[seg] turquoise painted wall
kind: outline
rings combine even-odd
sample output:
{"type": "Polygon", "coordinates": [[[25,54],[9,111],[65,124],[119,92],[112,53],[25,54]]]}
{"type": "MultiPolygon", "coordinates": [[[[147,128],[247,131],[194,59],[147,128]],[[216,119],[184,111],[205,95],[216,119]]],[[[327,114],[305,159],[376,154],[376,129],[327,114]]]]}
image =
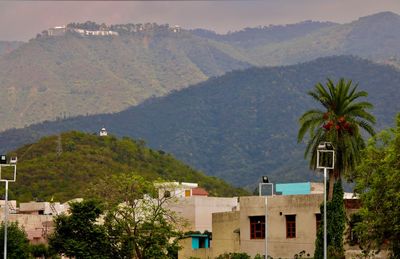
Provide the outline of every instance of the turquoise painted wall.
{"type": "Polygon", "coordinates": [[[310,182],[306,182],[304,183],[290,183],[280,184],[276,184],[276,192],[281,192],[283,196],[284,195],[295,195],[310,194],[311,192],[311,184],[310,182]]]}

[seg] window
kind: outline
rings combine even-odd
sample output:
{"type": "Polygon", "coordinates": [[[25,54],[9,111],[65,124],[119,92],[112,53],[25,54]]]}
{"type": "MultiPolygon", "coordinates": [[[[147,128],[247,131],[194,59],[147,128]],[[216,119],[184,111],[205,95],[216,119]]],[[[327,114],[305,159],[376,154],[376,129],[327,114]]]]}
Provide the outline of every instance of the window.
{"type": "Polygon", "coordinates": [[[265,216],[251,216],[250,219],[250,239],[265,239],[265,216]]]}
{"type": "Polygon", "coordinates": [[[318,233],[318,230],[322,222],[322,215],[320,214],[315,214],[316,218],[316,233],[318,233]]]}
{"type": "Polygon", "coordinates": [[[164,190],[164,198],[168,198],[172,196],[171,195],[170,191],[166,190],[165,192],[164,190]]]}
{"type": "Polygon", "coordinates": [[[190,197],[191,195],[191,190],[185,190],[185,197],[190,197]]]}
{"type": "Polygon", "coordinates": [[[296,215],[286,215],[286,237],[289,238],[295,238],[296,236],[296,215]]]}

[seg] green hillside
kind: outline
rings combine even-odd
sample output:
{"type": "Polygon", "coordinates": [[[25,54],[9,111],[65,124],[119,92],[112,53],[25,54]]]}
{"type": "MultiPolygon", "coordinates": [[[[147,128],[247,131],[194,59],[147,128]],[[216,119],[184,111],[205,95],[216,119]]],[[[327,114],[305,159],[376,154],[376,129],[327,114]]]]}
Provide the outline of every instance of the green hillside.
{"type": "Polygon", "coordinates": [[[6,54],[10,53],[11,52],[19,47],[23,44],[23,42],[17,41],[1,41],[0,39],[0,56],[6,54]]]}
{"type": "MultiPolygon", "coordinates": [[[[203,30],[183,30],[174,33],[169,26],[153,24],[127,24],[111,25],[110,29],[118,32],[120,36],[82,36],[77,33],[67,33],[63,36],[49,36],[44,34],[24,44],[10,47],[6,52],[0,43],[0,70],[0,103],[8,109],[0,109],[0,130],[24,126],[43,121],[74,116],[118,112],[152,97],[164,96],[169,93],[223,74],[230,71],[244,69],[254,66],[274,66],[294,64],[325,56],[348,54],[355,55],[375,61],[400,66],[400,16],[394,13],[385,12],[363,17],[348,24],[337,24],[326,22],[302,22],[298,24],[252,28],[222,35],[203,30]]],[[[88,22],[83,24],[74,24],[75,28],[99,29],[100,25],[88,22]]]]}
{"type": "Polygon", "coordinates": [[[378,62],[386,62],[390,60],[400,58],[400,49],[398,48],[400,41],[400,16],[391,12],[382,12],[370,16],[362,17],[355,21],[345,24],[338,24],[325,27],[302,36],[283,41],[259,45],[253,48],[247,50],[251,59],[261,65],[282,65],[308,61],[320,57],[336,55],[355,55],[378,62]]]}
{"type": "Polygon", "coordinates": [[[243,190],[234,188],[223,181],[214,177],[209,177],[176,160],[173,156],[162,151],[158,151],[147,148],[142,141],[137,141],[127,138],[119,139],[113,136],[101,137],[91,134],[76,132],[68,132],[55,136],[45,137],[36,143],[27,145],[11,153],[18,156],[17,182],[10,184],[11,198],[21,201],[29,201],[35,199],[50,200],[53,196],[56,201],[64,201],[79,197],[85,197],[88,186],[100,179],[106,179],[112,175],[134,172],[149,180],[155,180],[159,179],[173,181],[197,182],[202,187],[206,189],[214,196],[229,196],[245,194],[243,190]]]}
{"type": "Polygon", "coordinates": [[[340,56],[319,59],[307,63],[289,66],[266,68],[254,68],[230,73],[173,93],[163,98],[154,98],[140,105],[112,115],[82,116],[56,122],[47,122],[31,126],[24,129],[12,130],[0,133],[0,150],[11,150],[25,143],[35,141],[38,137],[74,129],[90,132],[97,132],[103,125],[113,134],[143,139],[153,148],[168,151],[181,160],[208,174],[220,177],[231,183],[240,186],[250,185],[258,181],[261,175],[269,175],[273,182],[283,182],[306,181],[321,178],[308,170],[307,162],[303,158],[304,145],[297,144],[298,119],[301,114],[312,107],[314,101],[306,94],[318,82],[325,82],[327,77],[337,80],[342,77],[350,79],[359,84],[359,89],[368,91],[369,97],[365,99],[376,106],[371,112],[376,116],[378,122],[377,129],[391,125],[395,114],[400,111],[400,71],[386,65],[379,65],[369,61],[350,56],[340,56]]]}
{"type": "Polygon", "coordinates": [[[229,45],[201,38],[185,31],[175,33],[167,29],[161,30],[154,28],[140,33],[130,34],[120,34],[120,36],[84,36],[68,33],[63,36],[41,36],[0,57],[0,88],[3,93],[0,97],[0,103],[9,108],[0,110],[0,130],[27,125],[37,122],[79,115],[117,112],[153,96],[162,96],[173,90],[177,90],[205,80],[211,76],[221,75],[227,71],[249,67],[250,65],[242,54],[229,45]]]}

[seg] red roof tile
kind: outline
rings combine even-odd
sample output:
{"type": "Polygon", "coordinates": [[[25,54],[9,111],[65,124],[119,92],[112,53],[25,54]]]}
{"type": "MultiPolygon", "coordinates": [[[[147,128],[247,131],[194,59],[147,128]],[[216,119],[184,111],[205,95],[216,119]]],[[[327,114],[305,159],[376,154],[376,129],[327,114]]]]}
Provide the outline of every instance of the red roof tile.
{"type": "Polygon", "coordinates": [[[192,190],[192,196],[208,196],[208,192],[205,189],[198,187],[194,188],[192,190]]]}

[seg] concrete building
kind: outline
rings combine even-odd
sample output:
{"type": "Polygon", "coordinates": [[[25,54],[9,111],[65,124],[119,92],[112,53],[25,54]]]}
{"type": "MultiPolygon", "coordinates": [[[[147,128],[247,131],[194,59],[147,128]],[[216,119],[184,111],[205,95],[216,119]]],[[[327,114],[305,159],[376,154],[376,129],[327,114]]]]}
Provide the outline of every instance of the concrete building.
{"type": "Polygon", "coordinates": [[[51,36],[60,36],[65,35],[65,34],[67,30],[66,26],[58,26],[48,29],[48,35],[51,36]]]}
{"type": "MultiPolygon", "coordinates": [[[[30,242],[35,244],[40,243],[47,243],[47,238],[49,234],[51,234],[54,228],[53,225],[53,217],[60,214],[68,211],[69,207],[68,203],[62,204],[58,202],[54,203],[46,202],[38,202],[20,203],[18,208],[16,202],[17,201],[8,201],[9,209],[8,218],[9,222],[17,222],[25,231],[30,242]]],[[[0,221],[4,221],[4,200],[0,200],[0,221]]]]}
{"type": "Polygon", "coordinates": [[[193,249],[190,245],[190,237],[181,242],[186,246],[179,253],[179,258],[188,258],[191,256],[196,256],[200,258],[213,258],[226,252],[244,252],[252,256],[265,254],[265,211],[268,210],[268,255],[277,258],[293,258],[295,254],[303,251],[311,257],[314,253],[316,233],[317,227],[320,222],[320,211],[319,207],[323,199],[323,194],[309,194],[305,195],[278,195],[267,197],[268,203],[266,208],[266,197],[258,196],[240,197],[240,211],[213,213],[212,218],[212,239],[210,249],[203,248],[193,249]]]}
{"type": "Polygon", "coordinates": [[[99,136],[107,136],[108,134],[108,133],[104,127],[99,131],[99,136]]]}
{"type": "Polygon", "coordinates": [[[53,203],[47,202],[30,202],[28,203],[20,203],[19,212],[21,214],[42,215],[58,215],[65,211],[65,209],[64,205],[63,205],[58,202],[53,203]]]}
{"type": "Polygon", "coordinates": [[[213,197],[199,196],[192,196],[188,197],[181,197],[168,204],[168,208],[177,213],[182,217],[187,220],[188,225],[186,228],[187,231],[198,231],[202,232],[207,231],[212,232],[213,230],[212,217],[213,213],[222,212],[229,212],[234,211],[238,209],[238,200],[236,197],[230,198],[213,197]]]}
{"type": "Polygon", "coordinates": [[[175,212],[187,221],[187,226],[185,229],[188,231],[198,231],[202,232],[207,231],[212,231],[212,213],[238,210],[238,201],[237,197],[226,198],[218,197],[208,197],[208,193],[204,188],[199,187],[197,183],[181,182],[168,182],[166,183],[157,183],[155,184],[158,189],[159,197],[172,197],[171,201],[167,204],[167,208],[175,212]]]}
{"type": "MultiPolygon", "coordinates": [[[[18,212],[18,209],[16,200],[8,200],[8,210],[10,214],[13,214],[18,212]]],[[[5,200],[0,200],[0,209],[4,210],[5,206],[5,200]]]]}
{"type": "Polygon", "coordinates": [[[158,189],[159,193],[159,197],[170,197],[179,198],[195,196],[199,195],[202,196],[208,196],[208,194],[204,189],[200,188],[199,188],[197,183],[181,182],[167,182],[163,183],[156,183],[155,185],[158,189]]]}

